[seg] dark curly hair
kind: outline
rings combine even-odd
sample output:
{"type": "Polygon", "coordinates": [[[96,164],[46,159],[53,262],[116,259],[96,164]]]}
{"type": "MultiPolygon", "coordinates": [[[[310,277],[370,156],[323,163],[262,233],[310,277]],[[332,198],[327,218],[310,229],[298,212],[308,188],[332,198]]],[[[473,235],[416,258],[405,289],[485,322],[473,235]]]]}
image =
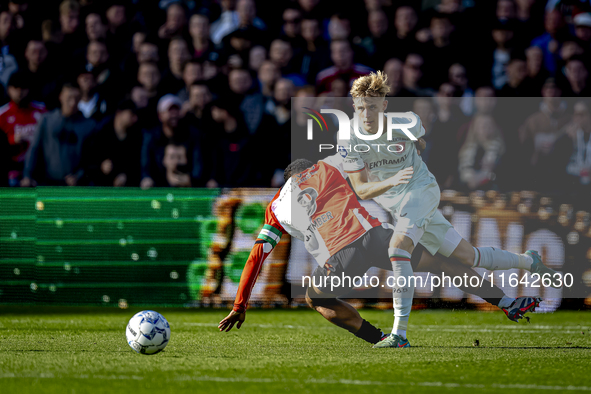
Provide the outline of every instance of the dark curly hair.
{"type": "Polygon", "coordinates": [[[289,164],[286,168],[284,172],[284,177],[285,183],[293,175],[297,174],[306,170],[314,165],[314,163],[306,159],[297,159],[289,164]]]}

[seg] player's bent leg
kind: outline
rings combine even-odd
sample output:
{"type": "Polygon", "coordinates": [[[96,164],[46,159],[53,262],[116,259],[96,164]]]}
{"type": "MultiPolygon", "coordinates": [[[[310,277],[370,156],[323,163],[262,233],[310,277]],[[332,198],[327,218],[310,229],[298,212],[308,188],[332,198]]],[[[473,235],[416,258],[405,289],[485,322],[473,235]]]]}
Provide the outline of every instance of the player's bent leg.
{"type": "Polygon", "coordinates": [[[541,276],[548,275],[552,280],[557,272],[544,265],[537,251],[529,250],[522,254],[513,253],[508,251],[492,247],[474,247],[463,238],[457,248],[453,251],[452,256],[466,266],[471,266],[477,268],[484,268],[490,270],[507,270],[515,268],[522,269],[541,276]]]}
{"type": "Polygon", "coordinates": [[[310,307],[320,313],[329,322],[347,330],[356,336],[370,343],[374,344],[378,342],[385,336],[381,330],[362,318],[354,307],[330,294],[324,293],[318,289],[312,286],[307,289],[306,296],[306,301],[310,307]]]}
{"type": "MultiPolygon", "coordinates": [[[[514,298],[506,296],[502,290],[483,278],[474,270],[452,259],[446,257],[439,253],[435,256],[431,255],[422,244],[419,244],[413,253],[411,261],[414,270],[421,272],[430,272],[436,275],[440,275],[444,274],[452,277],[457,276],[463,277],[466,275],[468,284],[473,283],[478,283],[478,286],[461,286],[458,288],[470,294],[476,295],[488,302],[500,308],[510,320],[517,322],[524,317],[527,312],[533,312],[542,300],[540,298],[532,297],[522,297],[514,298]]],[[[454,229],[450,229],[442,246],[441,251],[446,254],[448,250],[453,249],[453,246],[458,244],[457,240],[459,236],[454,229]]]]}

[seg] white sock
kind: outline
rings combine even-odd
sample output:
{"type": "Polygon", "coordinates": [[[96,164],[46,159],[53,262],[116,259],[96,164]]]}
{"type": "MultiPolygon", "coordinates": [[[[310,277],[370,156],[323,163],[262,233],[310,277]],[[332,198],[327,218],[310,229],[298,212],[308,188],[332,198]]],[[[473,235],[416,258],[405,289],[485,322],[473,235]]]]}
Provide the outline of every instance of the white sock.
{"type": "Polygon", "coordinates": [[[393,294],[394,314],[395,318],[392,333],[400,336],[406,340],[406,332],[412,305],[415,283],[411,279],[413,272],[410,262],[411,254],[403,249],[393,248],[389,248],[389,254],[393,269],[395,282],[393,288],[393,294]]]}
{"type": "Polygon", "coordinates": [[[406,339],[406,332],[408,324],[409,318],[409,316],[405,316],[403,317],[399,316],[395,316],[395,318],[392,333],[399,336],[404,339],[406,339]]]}
{"type": "Polygon", "coordinates": [[[499,302],[497,306],[500,308],[505,308],[510,306],[515,300],[515,298],[512,298],[505,295],[499,302]]]}
{"type": "Polygon", "coordinates": [[[475,253],[475,257],[473,267],[478,267],[490,270],[506,270],[514,268],[524,269],[530,271],[533,260],[530,256],[523,254],[518,254],[491,247],[474,247],[475,253]]]}

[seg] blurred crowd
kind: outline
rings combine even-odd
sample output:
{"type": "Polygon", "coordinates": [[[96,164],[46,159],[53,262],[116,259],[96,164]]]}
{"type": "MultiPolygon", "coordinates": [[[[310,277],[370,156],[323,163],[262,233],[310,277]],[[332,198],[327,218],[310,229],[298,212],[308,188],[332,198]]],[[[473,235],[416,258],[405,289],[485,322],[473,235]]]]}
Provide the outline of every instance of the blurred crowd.
{"type": "Polygon", "coordinates": [[[283,182],[282,170],[290,161],[291,97],[345,97],[354,78],[382,69],[388,75],[393,103],[402,98],[400,111],[412,110],[419,114],[425,127],[428,146],[423,157],[443,188],[588,192],[591,187],[591,120],[589,111],[591,36],[591,0],[415,0],[368,0],[342,3],[336,0],[43,0],[0,0],[0,124],[0,186],[64,185],[210,187],[243,186],[280,186],[283,182]]]}

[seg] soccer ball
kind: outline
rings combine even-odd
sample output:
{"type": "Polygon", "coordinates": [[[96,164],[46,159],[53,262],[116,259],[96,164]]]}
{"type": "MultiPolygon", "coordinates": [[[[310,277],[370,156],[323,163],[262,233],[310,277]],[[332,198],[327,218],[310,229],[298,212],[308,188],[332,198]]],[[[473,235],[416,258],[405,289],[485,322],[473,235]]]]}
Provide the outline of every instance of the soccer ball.
{"type": "Polygon", "coordinates": [[[146,355],[150,355],[155,354],[163,350],[167,345],[171,335],[170,326],[168,322],[162,315],[155,311],[147,310],[135,314],[130,320],[126,328],[126,336],[129,346],[138,353],[146,355]]]}

